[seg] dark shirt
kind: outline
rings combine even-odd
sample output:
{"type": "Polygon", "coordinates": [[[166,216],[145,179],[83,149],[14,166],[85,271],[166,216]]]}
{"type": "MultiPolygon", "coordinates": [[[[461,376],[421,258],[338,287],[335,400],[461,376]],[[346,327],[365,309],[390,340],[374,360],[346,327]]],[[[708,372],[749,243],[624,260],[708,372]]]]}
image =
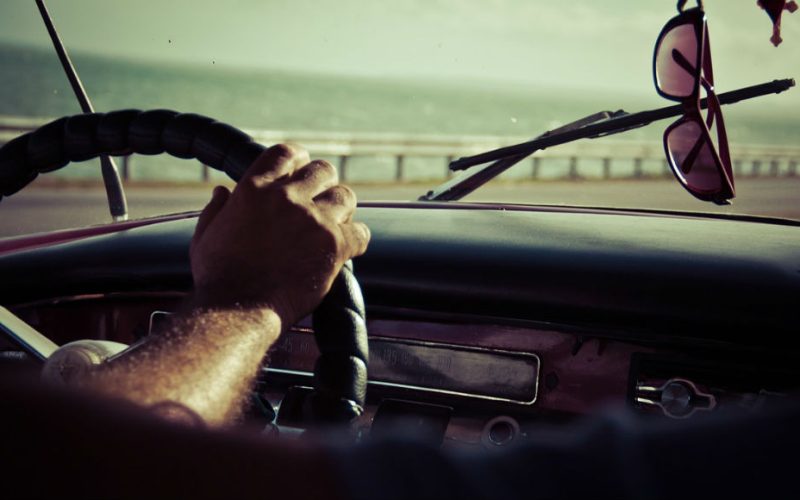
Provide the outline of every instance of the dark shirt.
{"type": "Polygon", "coordinates": [[[462,498],[483,499],[584,499],[606,498],[629,499],[730,498],[796,498],[800,492],[800,470],[797,455],[800,449],[800,406],[789,405],[755,414],[734,413],[682,421],[644,420],[624,411],[605,413],[562,428],[543,430],[511,448],[495,453],[447,454],[431,447],[399,441],[383,442],[341,451],[338,465],[347,479],[352,499],[380,498],[384,499],[427,498],[442,500],[462,498]]]}
{"type": "Polygon", "coordinates": [[[413,441],[392,439],[351,446],[305,441],[275,440],[238,432],[191,428],[162,421],[129,404],[44,387],[0,374],[0,423],[2,430],[1,456],[4,498],[53,496],[108,497],[278,498],[435,499],[480,498],[537,499],[574,498],[797,498],[800,406],[794,405],[748,414],[722,414],[684,421],[642,420],[624,412],[603,414],[573,425],[546,429],[501,452],[455,453],[413,441]]]}

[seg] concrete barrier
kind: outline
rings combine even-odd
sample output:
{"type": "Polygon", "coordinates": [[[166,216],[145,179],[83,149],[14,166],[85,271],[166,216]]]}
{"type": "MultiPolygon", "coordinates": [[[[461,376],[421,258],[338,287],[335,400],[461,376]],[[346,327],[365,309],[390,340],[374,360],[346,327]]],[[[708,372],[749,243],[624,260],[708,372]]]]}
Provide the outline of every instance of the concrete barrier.
{"type": "MultiPolygon", "coordinates": [[[[407,166],[410,159],[439,159],[442,167],[431,174],[432,179],[451,176],[447,166],[452,159],[529,140],[528,136],[460,136],[405,134],[395,133],[288,131],[244,129],[257,141],[265,145],[283,142],[293,142],[303,145],[313,156],[333,159],[337,162],[341,178],[346,180],[350,175],[348,168],[354,159],[377,157],[391,157],[391,165],[384,179],[396,182],[408,182],[407,166]]],[[[603,179],[618,178],[641,178],[671,175],[661,142],[655,141],[646,142],[611,139],[582,140],[538,152],[525,162],[530,166],[526,177],[533,179],[542,178],[557,165],[563,173],[559,177],[576,180],[586,177],[590,165],[594,177],[603,179]],[[653,168],[655,162],[659,167],[653,168]]],[[[745,144],[736,144],[731,147],[735,176],[796,176],[800,159],[800,147],[745,144]]],[[[0,145],[23,133],[33,130],[51,120],[47,118],[10,116],[0,116],[0,145]]],[[[121,158],[121,173],[124,180],[136,179],[134,156],[121,158]]],[[[198,165],[198,181],[209,182],[211,178],[208,166],[198,165]]]]}

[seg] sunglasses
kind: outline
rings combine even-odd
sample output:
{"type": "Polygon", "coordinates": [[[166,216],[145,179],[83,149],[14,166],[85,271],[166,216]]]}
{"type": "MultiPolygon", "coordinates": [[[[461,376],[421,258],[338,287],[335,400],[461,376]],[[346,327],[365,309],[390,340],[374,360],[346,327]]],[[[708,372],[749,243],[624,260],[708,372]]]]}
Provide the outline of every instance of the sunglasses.
{"type": "Polygon", "coordinates": [[[663,140],[667,160],[676,178],[689,193],[699,199],[720,204],[728,204],[728,200],[735,196],[733,176],[727,138],[719,100],[714,91],[713,77],[708,29],[704,12],[700,7],[685,10],[667,22],[658,37],[655,48],[653,63],[653,73],[656,90],[662,97],[682,103],[683,115],[665,130],[663,140]],[[707,109],[705,117],[701,110],[701,86],[707,95],[707,109]]]}

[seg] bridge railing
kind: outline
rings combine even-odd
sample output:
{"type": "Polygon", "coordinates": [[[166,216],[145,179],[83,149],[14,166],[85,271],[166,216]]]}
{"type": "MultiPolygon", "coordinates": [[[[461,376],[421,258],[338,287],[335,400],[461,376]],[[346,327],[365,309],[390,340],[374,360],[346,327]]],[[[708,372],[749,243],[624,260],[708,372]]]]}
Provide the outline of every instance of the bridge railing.
{"type": "MultiPolygon", "coordinates": [[[[396,182],[409,181],[407,162],[414,159],[426,159],[430,162],[440,162],[441,168],[429,173],[428,179],[444,178],[450,175],[447,166],[452,159],[528,140],[530,137],[465,135],[461,136],[357,132],[278,131],[245,129],[256,141],[266,145],[285,142],[302,144],[313,156],[332,159],[336,162],[342,179],[350,178],[349,167],[353,160],[372,157],[390,158],[389,166],[384,162],[381,168],[390,170],[382,178],[396,182]]],[[[534,179],[546,176],[550,167],[558,164],[563,177],[570,179],[582,179],[590,163],[594,178],[643,178],[670,174],[661,142],[602,139],[577,141],[539,152],[524,161],[529,168],[523,177],[534,179]],[[654,170],[653,163],[661,166],[654,170]]],[[[800,159],[800,147],[748,144],[732,144],[733,165],[736,176],[797,176],[800,159]]],[[[0,115],[0,145],[47,122],[51,119],[0,115]]],[[[122,175],[125,180],[136,180],[135,157],[129,156],[120,159],[122,175]]],[[[198,164],[198,180],[209,181],[211,176],[208,166],[198,164]]]]}

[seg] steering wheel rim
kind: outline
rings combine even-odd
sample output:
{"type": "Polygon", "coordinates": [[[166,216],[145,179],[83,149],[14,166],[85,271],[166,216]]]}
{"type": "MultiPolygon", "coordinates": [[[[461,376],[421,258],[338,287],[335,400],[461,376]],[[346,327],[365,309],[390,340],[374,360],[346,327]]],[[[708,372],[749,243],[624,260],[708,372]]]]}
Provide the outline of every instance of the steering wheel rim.
{"type": "MultiPolygon", "coordinates": [[[[233,181],[238,181],[249,166],[266,148],[239,129],[205,116],[162,109],[147,111],[130,109],[101,113],[93,113],[62,117],[14,139],[0,148],[0,200],[21,190],[39,175],[62,168],[71,162],[88,160],[102,155],[123,156],[135,153],[147,155],[166,153],[179,158],[196,159],[212,168],[225,172],[233,181]]],[[[364,301],[359,284],[352,270],[352,263],[348,262],[334,281],[332,288],[312,316],[315,337],[320,353],[315,366],[314,381],[315,390],[309,401],[312,420],[328,424],[350,422],[362,413],[366,398],[368,351],[364,301]]]]}

